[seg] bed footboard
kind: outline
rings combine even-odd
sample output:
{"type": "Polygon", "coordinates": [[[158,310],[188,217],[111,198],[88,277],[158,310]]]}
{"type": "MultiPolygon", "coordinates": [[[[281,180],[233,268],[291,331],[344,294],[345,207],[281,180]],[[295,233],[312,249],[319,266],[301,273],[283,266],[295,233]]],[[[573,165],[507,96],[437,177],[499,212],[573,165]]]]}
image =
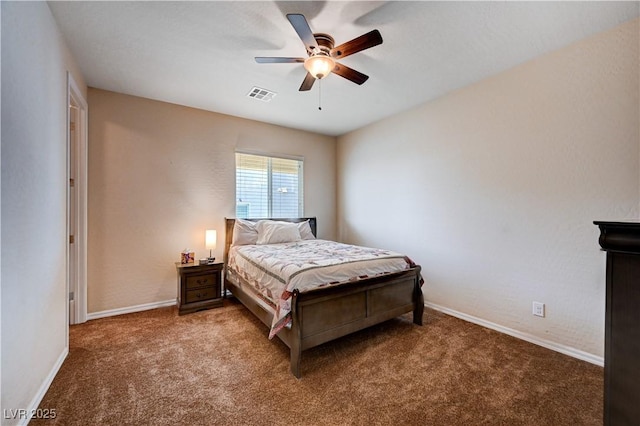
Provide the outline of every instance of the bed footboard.
{"type": "Polygon", "coordinates": [[[420,281],[420,267],[417,266],[409,270],[387,276],[373,278],[359,282],[353,286],[330,288],[303,293],[294,292],[292,303],[292,314],[291,341],[289,345],[291,352],[291,371],[296,377],[300,378],[300,362],[302,351],[396,317],[409,312],[413,312],[413,322],[421,326],[424,307],[424,302],[420,281]]]}

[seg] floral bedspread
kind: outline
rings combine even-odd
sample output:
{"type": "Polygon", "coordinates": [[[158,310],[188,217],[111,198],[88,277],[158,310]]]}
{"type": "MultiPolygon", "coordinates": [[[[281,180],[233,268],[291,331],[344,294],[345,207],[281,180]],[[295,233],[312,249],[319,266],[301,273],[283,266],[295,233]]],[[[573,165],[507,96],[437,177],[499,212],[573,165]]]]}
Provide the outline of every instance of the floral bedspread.
{"type": "Polygon", "coordinates": [[[351,245],[325,240],[305,240],[280,244],[234,246],[229,250],[228,266],[233,272],[254,287],[256,291],[275,305],[276,309],[269,337],[270,339],[291,322],[291,300],[294,289],[302,292],[330,285],[335,285],[378,275],[402,271],[410,268],[412,263],[406,256],[392,251],[351,245]]]}

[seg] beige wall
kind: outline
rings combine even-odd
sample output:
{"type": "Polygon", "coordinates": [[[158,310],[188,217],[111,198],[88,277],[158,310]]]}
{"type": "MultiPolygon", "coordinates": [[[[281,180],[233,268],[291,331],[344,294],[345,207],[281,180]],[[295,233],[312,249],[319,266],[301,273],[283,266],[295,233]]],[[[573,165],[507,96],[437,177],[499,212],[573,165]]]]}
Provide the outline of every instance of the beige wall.
{"type": "Polygon", "coordinates": [[[592,220],[639,219],[639,28],[636,20],[457,91],[435,101],[338,138],[338,197],[339,237],[349,242],[388,247],[406,253],[423,266],[425,298],[428,302],[533,337],[599,357],[603,357],[605,288],[605,254],[599,251],[597,228],[592,220]],[[546,303],[547,318],[532,317],[532,300],[546,303]]]}
{"type": "Polygon", "coordinates": [[[323,136],[176,105],[94,89],[89,89],[89,160],[88,313],[92,313],[175,299],[177,295],[175,263],[184,247],[195,250],[197,258],[205,257],[204,239],[205,229],[218,229],[218,248],[213,255],[221,260],[224,238],[224,218],[235,215],[235,149],[304,156],[304,201],[305,215],[318,217],[319,237],[334,238],[336,233],[335,216],[336,204],[335,185],[335,138],[323,136]]]}
{"type": "Polygon", "coordinates": [[[84,81],[67,49],[45,2],[1,2],[2,95],[1,190],[2,227],[1,318],[1,393],[2,425],[24,422],[24,418],[5,418],[4,410],[35,409],[67,352],[66,228],[67,145],[66,140],[67,70],[71,71],[81,90],[86,92],[84,81]]]}

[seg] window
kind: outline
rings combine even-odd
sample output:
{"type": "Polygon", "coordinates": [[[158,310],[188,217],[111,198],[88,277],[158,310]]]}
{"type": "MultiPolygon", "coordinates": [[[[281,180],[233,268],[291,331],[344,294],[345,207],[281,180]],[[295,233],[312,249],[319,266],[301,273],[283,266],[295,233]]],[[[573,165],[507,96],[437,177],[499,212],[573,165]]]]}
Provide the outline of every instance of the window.
{"type": "Polygon", "coordinates": [[[236,152],[236,218],[261,218],[272,217],[287,218],[303,216],[303,160],[299,159],[272,157],[236,152]]]}

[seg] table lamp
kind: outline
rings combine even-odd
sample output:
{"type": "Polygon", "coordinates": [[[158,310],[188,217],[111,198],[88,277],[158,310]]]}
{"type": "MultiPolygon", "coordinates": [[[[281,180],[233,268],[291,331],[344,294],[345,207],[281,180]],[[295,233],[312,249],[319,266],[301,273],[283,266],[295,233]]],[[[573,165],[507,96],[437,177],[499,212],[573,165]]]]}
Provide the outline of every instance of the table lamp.
{"type": "Polygon", "coordinates": [[[217,234],[216,230],[206,230],[205,239],[205,244],[206,248],[210,250],[210,254],[208,258],[207,259],[207,263],[212,265],[215,261],[215,257],[212,256],[212,250],[215,250],[217,245],[217,234]]]}

